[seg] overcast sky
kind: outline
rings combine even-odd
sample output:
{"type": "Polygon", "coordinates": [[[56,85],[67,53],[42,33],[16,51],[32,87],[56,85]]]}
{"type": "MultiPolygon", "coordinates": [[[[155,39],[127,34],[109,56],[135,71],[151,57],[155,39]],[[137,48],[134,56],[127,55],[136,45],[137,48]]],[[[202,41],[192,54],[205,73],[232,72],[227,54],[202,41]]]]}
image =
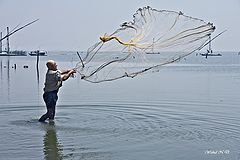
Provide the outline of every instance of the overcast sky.
{"type": "Polygon", "coordinates": [[[240,51],[240,0],[0,0],[0,31],[5,32],[7,26],[13,29],[16,25],[21,24],[23,25],[31,21],[39,18],[40,20],[34,24],[13,35],[10,40],[11,49],[33,50],[37,49],[52,50],[85,50],[96,42],[97,42],[99,37],[105,33],[110,33],[117,29],[122,22],[128,21],[132,21],[132,16],[137,9],[148,5],[159,10],[164,9],[168,10],[181,11],[186,15],[202,19],[208,22],[213,22],[217,29],[214,34],[216,34],[226,29],[229,30],[213,42],[213,50],[232,51],[240,51]]]}

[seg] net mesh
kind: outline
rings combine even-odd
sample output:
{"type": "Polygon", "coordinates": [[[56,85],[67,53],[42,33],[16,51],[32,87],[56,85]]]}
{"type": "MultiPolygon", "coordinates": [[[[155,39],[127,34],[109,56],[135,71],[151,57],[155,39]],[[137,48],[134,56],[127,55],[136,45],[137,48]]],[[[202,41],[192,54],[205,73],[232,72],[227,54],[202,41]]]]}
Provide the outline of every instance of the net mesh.
{"type": "Polygon", "coordinates": [[[202,46],[208,42],[208,37],[215,29],[212,23],[207,23],[200,19],[187,16],[180,12],[153,9],[150,7],[145,7],[137,10],[133,17],[133,21],[127,22],[120,25],[120,28],[111,34],[104,34],[96,44],[89,48],[83,60],[76,64],[76,68],[82,79],[90,82],[97,83],[106,81],[110,81],[126,77],[134,77],[140,74],[158,71],[161,66],[177,61],[193,52],[202,48],[202,46]]]}

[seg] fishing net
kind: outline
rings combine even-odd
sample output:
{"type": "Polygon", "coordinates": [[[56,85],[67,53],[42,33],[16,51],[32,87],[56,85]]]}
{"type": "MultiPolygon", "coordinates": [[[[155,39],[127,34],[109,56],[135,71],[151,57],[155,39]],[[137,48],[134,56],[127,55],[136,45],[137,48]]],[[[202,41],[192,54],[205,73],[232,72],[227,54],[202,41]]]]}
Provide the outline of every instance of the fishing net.
{"type": "Polygon", "coordinates": [[[197,50],[199,50],[209,41],[208,37],[215,29],[212,23],[207,23],[200,19],[187,16],[180,12],[153,9],[150,7],[145,7],[137,10],[133,17],[133,21],[124,23],[119,26],[121,27],[111,34],[105,34],[99,38],[99,42],[89,48],[83,58],[76,66],[78,72],[84,80],[95,83],[114,80],[126,77],[134,77],[141,74],[158,71],[162,66],[179,60],[197,50]]]}

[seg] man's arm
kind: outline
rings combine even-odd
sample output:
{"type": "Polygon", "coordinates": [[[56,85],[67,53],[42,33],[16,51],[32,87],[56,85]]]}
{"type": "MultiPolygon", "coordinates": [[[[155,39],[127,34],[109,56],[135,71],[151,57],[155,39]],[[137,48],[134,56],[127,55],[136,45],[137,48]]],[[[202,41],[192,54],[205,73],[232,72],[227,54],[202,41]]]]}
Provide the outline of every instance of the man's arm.
{"type": "Polygon", "coordinates": [[[76,73],[76,71],[72,69],[72,70],[67,71],[69,72],[65,72],[65,74],[61,73],[63,75],[62,80],[62,81],[66,81],[72,74],[76,73]]]}
{"type": "Polygon", "coordinates": [[[66,70],[61,70],[61,74],[65,74],[71,71],[73,69],[70,69],[66,70]]]}

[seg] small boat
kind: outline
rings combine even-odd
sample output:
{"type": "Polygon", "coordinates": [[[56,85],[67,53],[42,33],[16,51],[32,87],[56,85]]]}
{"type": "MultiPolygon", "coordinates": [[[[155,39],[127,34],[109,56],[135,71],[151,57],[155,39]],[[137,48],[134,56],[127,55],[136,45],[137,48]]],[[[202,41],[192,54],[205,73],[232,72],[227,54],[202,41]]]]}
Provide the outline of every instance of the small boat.
{"type": "Polygon", "coordinates": [[[207,59],[207,56],[222,56],[222,54],[218,53],[213,53],[211,49],[211,51],[207,50],[207,53],[202,53],[201,55],[206,57],[207,59]]]}
{"type": "Polygon", "coordinates": [[[10,51],[9,55],[10,53],[10,55],[21,56],[27,56],[27,52],[22,50],[13,50],[15,51],[10,51]]]}
{"type": "Polygon", "coordinates": [[[159,52],[146,52],[146,54],[162,54],[159,52]]]}
{"type": "MultiPolygon", "coordinates": [[[[6,47],[4,51],[2,48],[3,47],[2,44],[3,46],[2,39],[0,42],[0,56],[27,56],[27,52],[22,50],[16,50],[10,51],[9,38],[9,36],[6,38],[7,42],[7,49],[6,47]]],[[[9,28],[7,26],[7,35],[9,35],[9,28]]],[[[0,38],[1,40],[2,38],[2,32],[0,32],[0,38]]]]}
{"type": "Polygon", "coordinates": [[[0,52],[0,56],[27,56],[27,52],[26,51],[18,50],[13,50],[15,51],[11,51],[7,52],[7,51],[0,52]]]}
{"type": "Polygon", "coordinates": [[[0,56],[8,56],[8,53],[4,51],[2,52],[0,52],[0,56]]]}
{"type": "Polygon", "coordinates": [[[47,51],[39,50],[35,50],[37,51],[32,51],[28,54],[31,56],[47,56],[47,51]]]}
{"type": "Polygon", "coordinates": [[[155,39],[153,37],[153,41],[151,46],[152,48],[151,47],[151,52],[144,52],[147,54],[160,54],[160,52],[156,52],[154,51],[154,47],[155,39]]]}
{"type": "Polygon", "coordinates": [[[206,57],[207,58],[209,56],[222,56],[222,54],[218,53],[213,53],[212,49],[211,48],[211,35],[209,35],[209,48],[207,49],[207,53],[202,53],[201,55],[206,57]]]}

